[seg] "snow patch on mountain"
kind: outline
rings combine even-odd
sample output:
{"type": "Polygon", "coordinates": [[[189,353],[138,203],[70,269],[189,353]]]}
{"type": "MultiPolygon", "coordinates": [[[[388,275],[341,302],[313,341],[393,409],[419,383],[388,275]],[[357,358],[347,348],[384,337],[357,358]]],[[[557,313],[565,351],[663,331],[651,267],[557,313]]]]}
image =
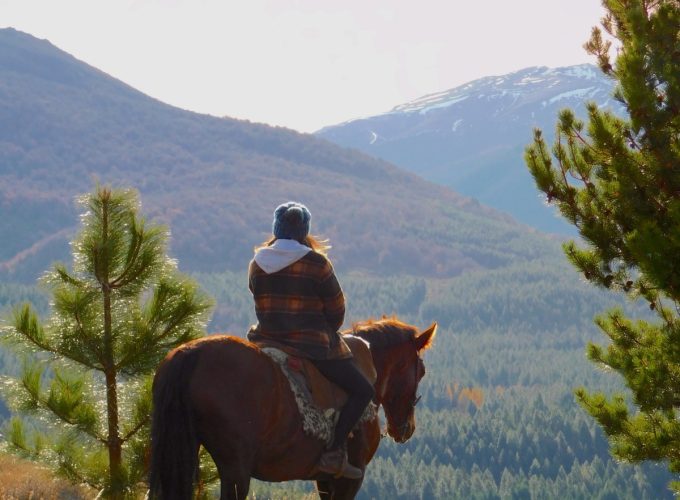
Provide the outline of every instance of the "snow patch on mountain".
{"type": "Polygon", "coordinates": [[[515,103],[524,96],[530,96],[535,93],[555,88],[558,92],[561,86],[570,89],[543,101],[543,105],[552,104],[565,99],[576,98],[591,98],[602,90],[602,83],[596,81],[603,78],[596,67],[588,64],[561,68],[535,67],[529,68],[505,75],[481,78],[450,90],[429,94],[404,104],[398,105],[385,115],[400,113],[415,113],[426,114],[434,110],[450,107],[463,102],[470,97],[485,98],[490,101],[511,96],[515,103]],[[589,85],[573,89],[578,83],[585,84],[585,80],[589,81],[589,85]]]}
{"type": "Polygon", "coordinates": [[[544,82],[546,80],[543,78],[534,77],[530,76],[528,76],[523,78],[518,82],[515,84],[519,86],[538,83],[544,82]]]}
{"type": "Polygon", "coordinates": [[[431,110],[450,106],[466,100],[470,96],[466,95],[465,96],[461,96],[449,99],[443,102],[431,105],[427,107],[420,110],[420,114],[425,114],[431,110]]]}
{"type": "Polygon", "coordinates": [[[425,114],[434,109],[447,107],[467,99],[470,95],[449,95],[449,91],[425,96],[414,101],[395,107],[391,112],[408,112],[417,111],[421,114],[425,114]]]}
{"type": "Polygon", "coordinates": [[[596,87],[589,87],[587,88],[575,89],[570,91],[564,92],[553,97],[548,100],[548,104],[553,104],[564,99],[576,98],[583,99],[588,98],[592,98],[602,90],[596,87]]]}
{"type": "Polygon", "coordinates": [[[565,74],[579,78],[591,80],[597,79],[597,78],[602,76],[602,74],[595,66],[588,64],[579,65],[563,68],[559,68],[565,74]]]}

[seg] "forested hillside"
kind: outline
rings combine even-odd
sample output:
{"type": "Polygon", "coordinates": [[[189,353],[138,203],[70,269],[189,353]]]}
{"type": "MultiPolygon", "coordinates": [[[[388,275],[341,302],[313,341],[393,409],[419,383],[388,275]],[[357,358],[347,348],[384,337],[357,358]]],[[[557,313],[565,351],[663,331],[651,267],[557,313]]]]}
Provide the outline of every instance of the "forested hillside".
{"type": "MultiPolygon", "coordinates": [[[[398,445],[386,438],[381,444],[377,458],[371,463],[359,498],[441,499],[504,498],[673,498],[666,486],[670,478],[663,466],[635,467],[620,465],[610,458],[606,441],[597,425],[575,404],[572,389],[581,384],[609,391],[620,388],[620,382],[610,375],[595,370],[582,353],[585,342],[599,335],[588,317],[616,303],[614,298],[585,285],[567,264],[535,262],[498,270],[441,279],[413,276],[379,278],[351,273],[339,275],[348,300],[347,328],[354,321],[391,313],[422,327],[435,320],[441,324],[434,349],[426,354],[427,374],[420,386],[423,398],[417,409],[417,432],[406,445],[398,445]]],[[[198,273],[194,275],[218,302],[209,332],[228,331],[241,336],[254,318],[244,272],[198,273]]],[[[310,483],[275,484],[255,483],[253,491],[257,498],[296,498],[313,487],[310,483]]],[[[2,301],[32,300],[45,312],[47,306],[45,296],[31,287],[15,286],[3,289],[2,301]]],[[[620,305],[642,315],[647,314],[624,303],[620,305]]]]}
{"type": "MultiPolygon", "coordinates": [[[[409,276],[379,278],[349,273],[340,276],[348,301],[347,327],[357,320],[388,314],[399,314],[403,319],[423,327],[433,320],[441,323],[436,345],[426,356],[427,374],[421,385],[423,399],[417,410],[417,433],[405,446],[383,440],[378,456],[370,466],[360,498],[508,498],[551,498],[562,494],[568,498],[672,498],[666,487],[670,477],[663,467],[633,467],[619,465],[609,457],[607,443],[596,424],[575,405],[571,390],[580,383],[610,391],[620,386],[615,378],[594,370],[582,354],[585,341],[598,335],[588,317],[615,303],[613,299],[585,285],[567,264],[534,262],[481,273],[469,273],[456,278],[438,279],[409,276]],[[404,481],[404,471],[409,471],[410,481],[404,481]]],[[[228,331],[242,336],[254,317],[243,271],[194,275],[217,300],[217,308],[209,331],[228,331]]],[[[45,295],[28,286],[6,286],[2,288],[2,303],[31,300],[44,312],[47,307],[45,295]]],[[[312,487],[306,483],[275,485],[256,483],[253,490],[260,498],[278,498],[287,493],[294,499],[312,487]]],[[[18,368],[17,359],[4,369],[18,368]]]]}
{"type": "Polygon", "coordinates": [[[0,277],[31,282],[56,258],[67,260],[68,241],[78,223],[72,198],[93,188],[95,181],[139,189],[146,215],[169,224],[174,234],[171,251],[185,270],[214,272],[244,268],[254,245],[264,240],[270,230],[272,209],[290,198],[304,201],[314,214],[313,229],[334,240],[337,264],[346,269],[359,269],[380,274],[405,272],[428,275],[458,275],[464,270],[497,267],[509,259],[529,259],[551,248],[547,242],[505,216],[445,188],[427,182],[385,162],[294,131],[230,119],[197,114],[168,106],[81,62],[46,42],[10,29],[0,30],[0,177],[0,198],[4,212],[0,225],[0,277]]]}

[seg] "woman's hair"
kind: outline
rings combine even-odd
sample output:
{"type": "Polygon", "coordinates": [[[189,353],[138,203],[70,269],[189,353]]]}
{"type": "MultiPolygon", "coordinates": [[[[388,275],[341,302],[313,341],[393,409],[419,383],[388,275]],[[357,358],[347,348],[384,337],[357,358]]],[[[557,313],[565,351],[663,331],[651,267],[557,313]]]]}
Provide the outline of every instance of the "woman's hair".
{"type": "MultiPolygon", "coordinates": [[[[315,236],[308,234],[300,243],[305,245],[311,248],[316,252],[321,254],[327,257],[327,252],[332,247],[328,244],[329,240],[327,239],[321,239],[315,236]]],[[[255,251],[273,245],[278,238],[272,236],[271,238],[256,247],[255,246],[255,251]]]]}

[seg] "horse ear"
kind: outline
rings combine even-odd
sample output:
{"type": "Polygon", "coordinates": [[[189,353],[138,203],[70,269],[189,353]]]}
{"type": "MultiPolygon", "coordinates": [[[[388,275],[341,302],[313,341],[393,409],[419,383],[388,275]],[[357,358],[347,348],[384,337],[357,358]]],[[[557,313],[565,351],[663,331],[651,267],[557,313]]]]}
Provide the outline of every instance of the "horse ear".
{"type": "Polygon", "coordinates": [[[432,344],[436,335],[437,327],[437,323],[433,321],[433,324],[426,330],[422,332],[415,337],[415,341],[418,352],[428,349],[432,344]]]}

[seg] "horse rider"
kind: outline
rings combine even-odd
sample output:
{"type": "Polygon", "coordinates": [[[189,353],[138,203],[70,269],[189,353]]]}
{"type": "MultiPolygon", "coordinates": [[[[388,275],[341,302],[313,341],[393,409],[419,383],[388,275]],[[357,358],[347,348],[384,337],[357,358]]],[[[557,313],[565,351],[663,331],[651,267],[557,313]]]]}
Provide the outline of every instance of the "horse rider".
{"type": "Polygon", "coordinates": [[[247,338],[255,344],[276,347],[293,356],[309,359],[322,374],[348,394],[348,400],[340,412],[332,441],[318,460],[316,471],[358,480],[363,475],[360,469],[349,464],[347,459],[346,442],[349,434],[374,396],[374,388],[355,366],[350,350],[338,331],[344,321],[345,307],[344,296],[326,252],[329,246],[310,234],[311,214],[305,205],[295,202],[289,202],[278,206],[274,212],[271,238],[255,250],[255,255],[249,265],[249,288],[253,295],[258,323],[250,328],[247,338]]]}

